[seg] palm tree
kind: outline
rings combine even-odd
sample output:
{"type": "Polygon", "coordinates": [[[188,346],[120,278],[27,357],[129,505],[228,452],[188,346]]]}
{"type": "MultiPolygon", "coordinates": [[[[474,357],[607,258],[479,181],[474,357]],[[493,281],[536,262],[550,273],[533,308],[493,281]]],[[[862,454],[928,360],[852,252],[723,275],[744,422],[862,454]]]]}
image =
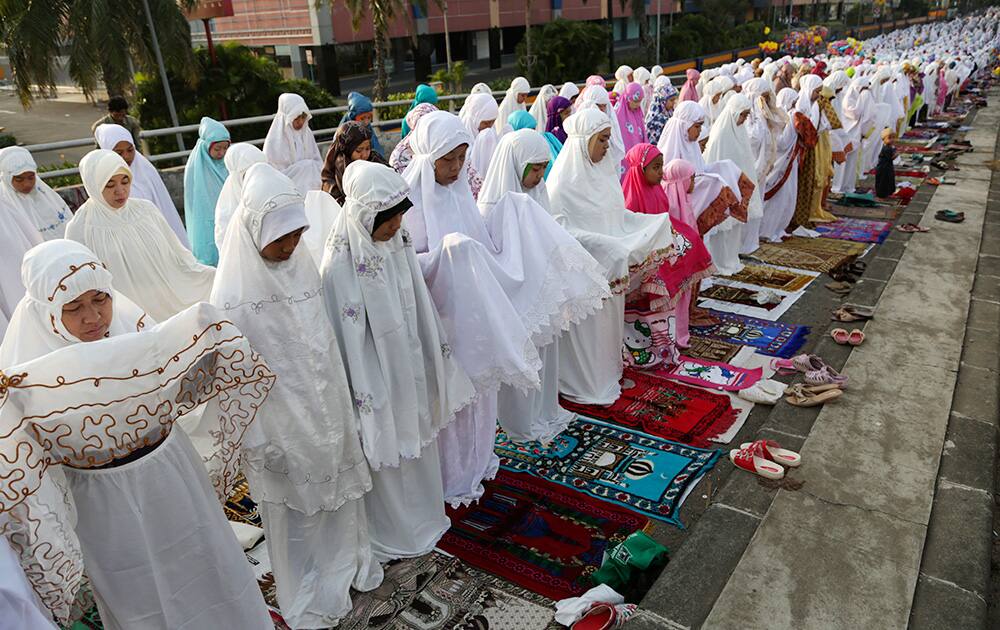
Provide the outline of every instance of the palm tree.
{"type": "MultiPolygon", "coordinates": [[[[400,15],[406,15],[408,19],[412,17],[407,10],[411,5],[415,5],[425,12],[427,8],[427,0],[345,0],[346,5],[352,16],[352,28],[357,31],[363,18],[369,17],[373,21],[374,37],[374,64],[376,75],[373,98],[376,102],[385,100],[388,81],[386,69],[386,61],[388,46],[388,29],[393,20],[400,15]]],[[[435,0],[436,5],[440,6],[440,0],[435,0]]],[[[414,46],[416,40],[414,35],[414,46]]]]}
{"type": "MultiPolygon", "coordinates": [[[[44,93],[54,90],[57,59],[60,54],[68,54],[68,73],[89,98],[94,96],[99,80],[104,80],[109,95],[122,93],[132,86],[134,70],[154,67],[155,63],[143,0],[0,0],[0,36],[6,45],[19,97],[23,106],[29,107],[36,91],[44,93]]],[[[198,0],[148,0],[166,65],[179,75],[191,79],[195,68],[189,25],[182,8],[193,6],[198,0]]]]}
{"type": "MultiPolygon", "coordinates": [[[[648,57],[654,46],[654,42],[650,34],[650,30],[646,10],[645,0],[630,0],[632,16],[638,23],[639,29],[639,37],[642,49],[648,57]]],[[[626,0],[620,0],[622,10],[626,5],[626,0]]]]}

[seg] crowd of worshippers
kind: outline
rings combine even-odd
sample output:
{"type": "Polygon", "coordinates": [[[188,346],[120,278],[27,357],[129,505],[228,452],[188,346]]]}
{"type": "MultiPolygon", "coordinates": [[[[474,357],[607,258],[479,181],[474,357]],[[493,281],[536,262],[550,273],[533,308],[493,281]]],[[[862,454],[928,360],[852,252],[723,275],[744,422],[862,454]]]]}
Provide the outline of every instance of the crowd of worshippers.
{"type": "Polygon", "coordinates": [[[892,194],[893,140],[919,121],[945,110],[966,81],[996,65],[998,12],[912,28],[869,41],[858,56],[742,60],[706,71],[689,70],[679,90],[660,69],[619,67],[612,85],[599,76],[533,93],[526,79],[515,78],[499,103],[486,85],[476,85],[457,115],[438,109],[435,89],[422,84],[402,125],[402,138],[388,156],[374,127],[372,102],[357,92],[324,158],[311,129],[309,107],[299,94],[283,93],[262,150],[249,143],[231,144],[226,125],[205,117],[184,172],[183,218],[131,130],[110,120],[93,129],[98,146],[78,166],[89,199],[74,213],[39,176],[30,152],[16,146],[0,151],[0,332],[0,533],[0,615],[16,627],[44,628],[71,620],[88,590],[107,629],[272,629],[268,608],[220,503],[241,472],[259,509],[283,618],[293,628],[330,628],[353,609],[350,593],[379,587],[385,562],[429,553],[450,526],[445,507],[477,502],[499,465],[493,446],[498,423],[512,440],[549,442],[572,421],[558,399],[605,406],[618,399],[623,366],[638,359],[623,349],[625,307],[650,315],[658,331],[646,359],[670,365],[689,342],[689,326],[714,321],[710,312],[695,307],[699,283],[712,274],[735,274],[762,242],[780,242],[791,230],[833,220],[825,206],[830,191],[848,193],[875,168],[879,195],[892,194]]]}

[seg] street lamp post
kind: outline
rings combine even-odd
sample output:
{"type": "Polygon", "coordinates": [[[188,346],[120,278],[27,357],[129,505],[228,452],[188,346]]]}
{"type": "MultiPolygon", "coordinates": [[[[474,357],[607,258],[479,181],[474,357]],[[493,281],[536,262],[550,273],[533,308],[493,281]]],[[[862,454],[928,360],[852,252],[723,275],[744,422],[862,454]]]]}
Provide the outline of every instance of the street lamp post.
{"type": "Polygon", "coordinates": [[[661,21],[661,0],[657,0],[657,12],[656,27],[657,31],[656,38],[656,61],[657,65],[660,65],[660,55],[661,21]]]}
{"type": "Polygon", "coordinates": [[[452,63],[452,59],[447,15],[448,7],[447,0],[444,0],[442,7],[444,31],[446,52],[446,64],[448,72],[451,73],[452,63]]]}
{"type": "MultiPolygon", "coordinates": [[[[173,127],[179,127],[179,123],[162,56],[154,23],[152,17],[149,5],[148,0],[143,0],[143,4],[151,37],[152,45],[166,99],[169,114],[173,127]]],[[[185,151],[185,147],[182,135],[179,132],[175,135],[179,151],[185,151]]]]}

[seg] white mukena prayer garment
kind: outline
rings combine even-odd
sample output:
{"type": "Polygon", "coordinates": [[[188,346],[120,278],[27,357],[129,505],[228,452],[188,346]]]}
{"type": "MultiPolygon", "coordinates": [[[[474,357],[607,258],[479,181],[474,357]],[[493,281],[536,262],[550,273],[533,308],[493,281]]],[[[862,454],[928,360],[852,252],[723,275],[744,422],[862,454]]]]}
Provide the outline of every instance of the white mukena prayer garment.
{"type": "Polygon", "coordinates": [[[382,583],[382,568],[372,555],[362,496],[371,489],[371,479],[358,434],[358,421],[336,336],[324,305],[319,272],[303,240],[286,261],[266,261],[260,253],[270,242],[308,226],[302,198],[292,181],[267,164],[256,164],[246,172],[241,203],[229,224],[210,301],[244,333],[278,377],[275,386],[244,439],[244,471],[262,519],[282,617],[294,628],[327,628],[335,625],[352,610],[350,587],[367,592],[382,583]]]}
{"type": "Polygon", "coordinates": [[[174,203],[157,169],[134,145],[131,133],[122,126],[113,124],[101,124],[95,130],[95,138],[100,149],[112,151],[118,143],[125,142],[132,146],[135,152],[132,162],[129,166],[132,173],[132,188],[131,197],[148,201],[158,208],[171,229],[185,248],[190,249],[186,230],[174,203]]]}
{"type": "Polygon", "coordinates": [[[82,243],[95,253],[115,276],[117,287],[157,321],[163,321],[192,305],[208,299],[212,287],[215,269],[198,263],[190,251],[182,246],[157,208],[147,200],[130,197],[122,208],[114,209],[103,199],[102,190],[114,175],[133,174],[122,158],[112,151],[96,150],[86,154],[80,164],[81,175],[89,198],[77,211],[67,227],[66,238],[82,243]]]}
{"type": "Polygon", "coordinates": [[[349,164],[343,178],[346,200],[327,241],[321,269],[323,297],[339,342],[355,405],[360,414],[361,443],[372,472],[373,490],[364,496],[373,550],[380,561],[428,554],[451,525],[444,511],[444,493],[436,439],[440,430],[453,421],[457,412],[471,403],[475,395],[472,383],[454,358],[407,232],[403,228],[387,241],[375,241],[371,235],[376,216],[404,202],[410,189],[392,168],[363,160],[349,164]]]}
{"type": "Polygon", "coordinates": [[[313,133],[308,124],[312,116],[305,101],[300,95],[293,93],[284,93],[279,96],[278,109],[266,136],[263,149],[269,163],[292,180],[302,195],[312,190],[321,190],[323,160],[313,133]],[[300,129],[295,129],[293,124],[296,119],[305,114],[305,122],[300,129]]]}
{"type": "Polygon", "coordinates": [[[668,215],[646,215],[627,211],[618,174],[619,163],[613,145],[599,162],[593,163],[589,148],[591,139],[612,126],[608,116],[597,108],[584,108],[564,121],[568,137],[548,180],[552,216],[584,246],[601,265],[613,295],[597,313],[570,328],[560,339],[559,388],[564,396],[581,403],[609,405],[620,396],[620,379],[623,371],[622,354],[625,296],[629,291],[638,289],[645,278],[673,255],[673,230],[668,215]]]}
{"type": "Polygon", "coordinates": [[[66,224],[73,216],[64,200],[38,176],[36,163],[30,153],[22,147],[12,146],[0,150],[0,207],[5,207],[24,216],[38,231],[45,241],[64,237],[66,224]],[[12,183],[13,177],[35,172],[36,177],[34,187],[27,194],[16,191],[12,183]]]}
{"type": "Polygon", "coordinates": [[[523,390],[539,388],[542,363],[537,350],[550,344],[560,333],[595,309],[601,300],[600,293],[565,291],[565,279],[586,270],[592,261],[582,256],[577,242],[540,207],[527,198],[512,197],[509,203],[492,205],[484,217],[473,198],[462,166],[456,181],[444,186],[436,181],[435,162],[459,147],[471,144],[471,136],[458,118],[446,112],[433,112],[420,121],[411,144],[415,156],[403,175],[412,189],[410,197],[414,205],[403,220],[414,241],[427,283],[444,322],[452,348],[480,394],[475,406],[463,412],[439,439],[446,498],[453,504],[475,501],[483,493],[482,481],[493,477],[499,464],[494,448],[497,414],[496,389],[505,384],[523,390]]]}
{"type": "Polygon", "coordinates": [[[123,311],[116,302],[107,339],[81,344],[62,322],[63,306],[90,291],[101,291],[117,302],[110,273],[92,252],[72,241],[54,240],[35,247],[24,259],[27,290],[10,329],[22,341],[17,348],[0,347],[5,358],[0,423],[0,531],[14,550],[40,602],[60,625],[70,622],[74,601],[85,578],[90,583],[104,627],[110,630],[200,628],[274,629],[254,575],[221,507],[238,476],[241,442],[274,382],[274,376],[240,331],[211,306],[203,303],[141,333],[133,333],[135,309],[127,320],[116,320],[123,311]],[[196,452],[186,433],[174,425],[198,411],[202,434],[214,436],[205,460],[196,452]]]}
{"type": "Polygon", "coordinates": [[[217,249],[221,251],[227,227],[241,200],[243,182],[246,171],[255,164],[267,162],[267,158],[260,149],[250,143],[235,143],[230,146],[225,155],[224,161],[228,174],[217,201],[215,211],[214,237],[217,249]]]}
{"type": "MultiPolygon", "coordinates": [[[[496,151],[491,169],[480,193],[478,203],[481,213],[488,224],[496,217],[518,212],[517,208],[531,208],[530,213],[537,214],[548,211],[550,205],[544,178],[531,188],[524,188],[524,176],[529,165],[548,163],[551,157],[548,143],[536,130],[522,129],[505,135],[496,151]]],[[[559,407],[559,344],[556,340],[538,350],[543,366],[539,376],[542,386],[541,390],[524,392],[509,386],[502,386],[498,398],[499,419],[501,427],[514,440],[548,442],[566,428],[575,415],[559,407]]],[[[558,290],[567,296],[590,297],[573,303],[576,312],[566,315],[575,321],[581,321],[603,307],[603,300],[611,297],[603,267],[574,239],[567,233],[560,256],[573,261],[562,276],[558,290]]]]}

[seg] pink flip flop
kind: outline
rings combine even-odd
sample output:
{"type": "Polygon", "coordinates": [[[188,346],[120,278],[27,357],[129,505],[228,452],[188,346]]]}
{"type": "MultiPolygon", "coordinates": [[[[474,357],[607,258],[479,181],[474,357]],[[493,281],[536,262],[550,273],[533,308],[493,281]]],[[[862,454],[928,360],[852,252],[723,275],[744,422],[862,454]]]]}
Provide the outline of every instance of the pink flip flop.
{"type": "Polygon", "coordinates": [[[850,337],[850,333],[846,329],[840,328],[835,328],[830,331],[830,335],[837,344],[842,345],[848,345],[850,337]]]}
{"type": "Polygon", "coordinates": [[[858,346],[862,344],[865,340],[865,336],[864,332],[860,329],[854,329],[849,333],[848,342],[851,346],[858,346]]]}

